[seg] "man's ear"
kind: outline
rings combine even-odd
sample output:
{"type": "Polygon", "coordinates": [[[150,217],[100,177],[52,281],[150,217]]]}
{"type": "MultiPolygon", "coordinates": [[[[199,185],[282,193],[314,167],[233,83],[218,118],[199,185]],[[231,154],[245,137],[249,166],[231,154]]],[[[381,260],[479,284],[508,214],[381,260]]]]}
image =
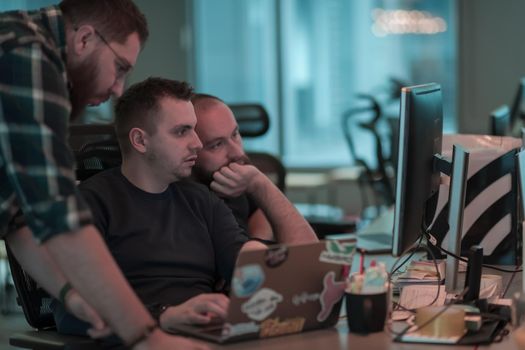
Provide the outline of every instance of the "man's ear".
{"type": "Polygon", "coordinates": [[[73,50],[75,54],[81,56],[94,50],[97,43],[97,36],[94,27],[90,25],[81,25],[73,34],[73,50]]]}
{"type": "Polygon", "coordinates": [[[143,130],[139,128],[132,128],[129,133],[129,140],[133,148],[137,150],[140,153],[145,153],[147,148],[147,133],[143,130]]]}

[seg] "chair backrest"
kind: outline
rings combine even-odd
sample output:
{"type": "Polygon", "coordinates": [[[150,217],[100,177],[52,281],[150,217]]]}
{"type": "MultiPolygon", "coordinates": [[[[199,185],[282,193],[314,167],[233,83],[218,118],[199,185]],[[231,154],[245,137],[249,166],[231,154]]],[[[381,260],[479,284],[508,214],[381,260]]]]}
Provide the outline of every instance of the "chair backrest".
{"type": "MultiPolygon", "coordinates": [[[[270,124],[269,116],[266,110],[262,105],[253,103],[245,104],[228,104],[235,117],[239,127],[239,132],[243,138],[252,138],[262,136],[269,130],[270,124]]],[[[262,172],[266,174],[281,191],[285,192],[286,169],[280,160],[275,156],[268,153],[247,151],[247,154],[253,164],[262,172]]]]}
{"type": "Polygon", "coordinates": [[[239,126],[239,131],[242,137],[256,137],[264,135],[268,131],[270,123],[268,114],[265,108],[259,104],[228,104],[233,113],[239,126]]]}
{"type": "Polygon", "coordinates": [[[22,308],[26,319],[30,326],[39,330],[54,328],[55,324],[50,305],[53,299],[41,288],[37,284],[22,268],[14,256],[6,240],[6,247],[8,260],[12,276],[18,296],[17,301],[22,308]]]}
{"type": "Polygon", "coordinates": [[[394,193],[393,184],[391,180],[387,169],[391,164],[390,156],[385,156],[385,138],[381,131],[380,123],[387,124],[382,126],[388,128],[388,121],[383,118],[382,108],[376,98],[370,95],[360,94],[358,98],[366,100],[369,102],[368,106],[353,108],[344,112],[342,116],[342,128],[351,155],[357,165],[363,167],[366,180],[371,187],[384,204],[391,205],[394,201],[394,193]],[[357,136],[354,135],[357,129],[363,129],[370,133],[373,139],[373,143],[375,148],[374,154],[376,163],[375,168],[371,165],[362,157],[357,154],[357,136]],[[371,116],[369,120],[363,120],[363,117],[371,116]]]}
{"type": "Polygon", "coordinates": [[[284,193],[285,191],[286,175],[286,171],[284,166],[280,160],[276,157],[268,153],[251,152],[247,152],[247,155],[250,159],[253,165],[269,177],[276,186],[284,193]]]}
{"type": "Polygon", "coordinates": [[[120,165],[122,160],[120,149],[113,124],[87,124],[85,125],[71,125],[69,129],[70,134],[69,143],[75,156],[76,162],[76,176],[80,182],[101,171],[120,165]]]}

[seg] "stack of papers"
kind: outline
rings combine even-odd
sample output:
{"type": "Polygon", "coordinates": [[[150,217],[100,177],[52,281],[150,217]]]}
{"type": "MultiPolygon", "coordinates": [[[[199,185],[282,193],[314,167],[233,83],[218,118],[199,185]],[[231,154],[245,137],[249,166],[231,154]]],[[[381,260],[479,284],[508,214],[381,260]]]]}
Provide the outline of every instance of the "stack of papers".
{"type": "Polygon", "coordinates": [[[432,261],[412,261],[409,266],[405,272],[399,275],[395,281],[396,284],[406,285],[407,284],[430,284],[443,283],[445,278],[445,261],[440,259],[437,263],[437,272],[436,269],[436,264],[432,261]]]}

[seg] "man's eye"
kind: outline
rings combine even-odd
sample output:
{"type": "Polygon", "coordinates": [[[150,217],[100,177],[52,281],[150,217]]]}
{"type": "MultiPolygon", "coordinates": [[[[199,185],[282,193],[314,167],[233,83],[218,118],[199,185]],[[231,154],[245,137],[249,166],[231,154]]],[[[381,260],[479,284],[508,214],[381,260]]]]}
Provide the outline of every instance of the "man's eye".
{"type": "Polygon", "coordinates": [[[221,147],[223,143],[221,142],[218,142],[214,143],[208,146],[208,148],[213,150],[216,149],[220,148],[221,147]]]}

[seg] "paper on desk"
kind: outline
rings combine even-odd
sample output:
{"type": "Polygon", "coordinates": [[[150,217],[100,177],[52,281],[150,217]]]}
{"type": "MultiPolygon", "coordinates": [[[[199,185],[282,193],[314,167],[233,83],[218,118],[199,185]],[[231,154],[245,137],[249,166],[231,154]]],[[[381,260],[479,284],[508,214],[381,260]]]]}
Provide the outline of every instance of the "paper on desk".
{"type": "Polygon", "coordinates": [[[443,285],[440,286],[438,299],[433,304],[432,302],[435,298],[438,292],[438,285],[407,285],[402,289],[399,301],[399,304],[403,307],[407,309],[415,309],[423,307],[432,305],[439,306],[445,304],[446,296],[447,294],[443,285]]]}
{"type": "Polygon", "coordinates": [[[439,272],[441,282],[445,277],[445,262],[442,260],[435,263],[428,261],[412,261],[406,271],[399,276],[397,282],[402,283],[428,283],[430,280],[435,282],[438,278],[437,277],[436,265],[439,272]]]}

